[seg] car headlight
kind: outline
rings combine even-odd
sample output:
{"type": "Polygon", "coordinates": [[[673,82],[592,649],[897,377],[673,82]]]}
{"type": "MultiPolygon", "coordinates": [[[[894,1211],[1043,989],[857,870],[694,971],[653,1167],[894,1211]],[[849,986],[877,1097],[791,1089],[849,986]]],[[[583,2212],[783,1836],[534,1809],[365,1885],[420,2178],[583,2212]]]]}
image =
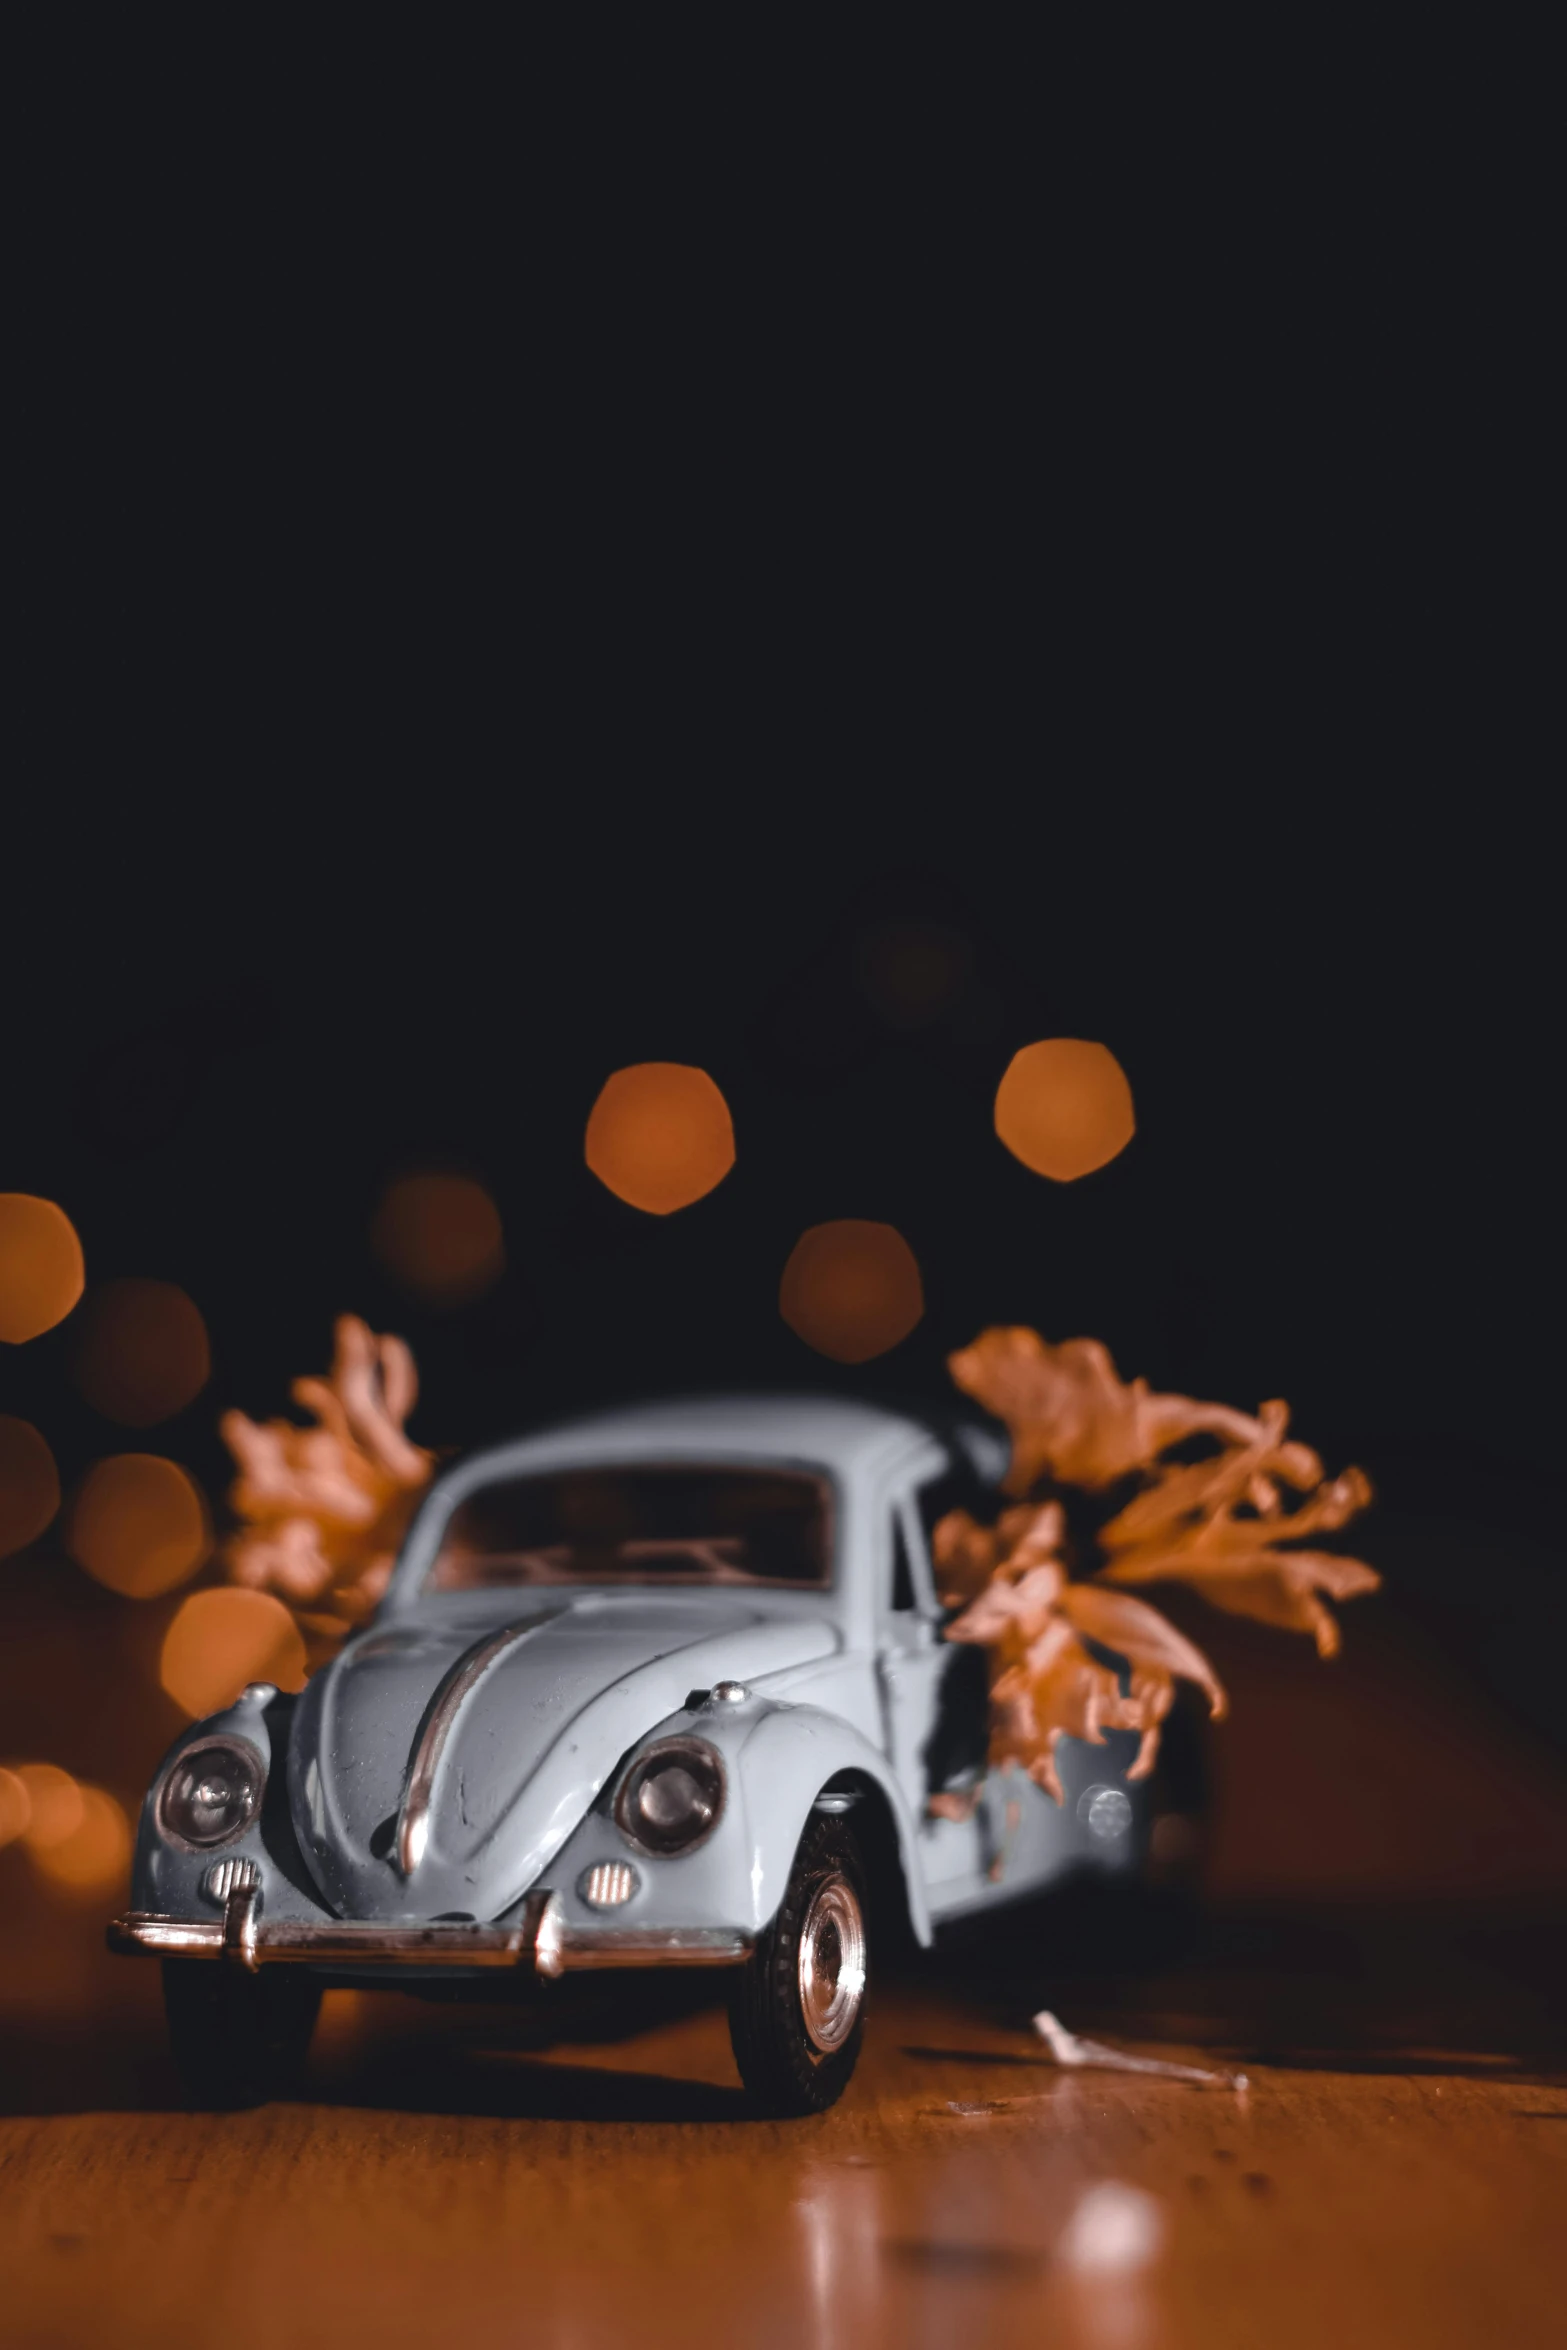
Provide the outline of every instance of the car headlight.
{"type": "Polygon", "coordinates": [[[165,1779],[158,1801],[158,1824],[171,1839],[190,1848],[205,1849],[227,1842],[241,1833],[259,1811],[266,1775],[257,1750],[238,1740],[215,1738],[188,1749],[177,1758],[165,1779]]]}
{"type": "Polygon", "coordinates": [[[625,1778],[616,1803],[616,1818],[623,1832],[637,1848],[652,1855],[667,1856],[691,1850],[709,1834],[721,1816],[726,1791],[722,1757],[704,1739],[680,1738],[661,1742],[641,1753],[625,1778]]]}

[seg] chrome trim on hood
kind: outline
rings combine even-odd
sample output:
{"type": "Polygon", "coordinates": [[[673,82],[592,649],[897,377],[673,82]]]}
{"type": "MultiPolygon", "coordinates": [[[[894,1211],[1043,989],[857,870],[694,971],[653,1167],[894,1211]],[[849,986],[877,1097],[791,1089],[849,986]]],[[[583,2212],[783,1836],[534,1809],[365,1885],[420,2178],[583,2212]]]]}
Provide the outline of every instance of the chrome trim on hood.
{"type": "MultiPolygon", "coordinates": [[[[391,1926],[467,1915],[499,1917],[533,1886],[624,1760],[686,1706],[689,1694],[727,1676],[758,1686],[838,1653],[841,1643],[827,1618],[760,1614],[727,1592],[699,1592],[698,1604],[676,1605],[677,1595],[572,1594],[568,1604],[529,1614],[530,1593],[507,1591],[478,1604],[445,1598],[347,1648],[309,1683],[290,1720],[287,1795],[302,1858],[327,1913],[391,1926]],[[398,1832],[421,1756],[426,1840],[410,1876],[399,1865],[398,1832]],[[487,1649],[488,1661],[465,1689],[437,1759],[426,1745],[435,1717],[487,1649]],[[539,1635],[490,1646],[532,1624],[539,1635]]],[[[139,1894],[139,1905],[156,1912],[180,1904],[139,1894]]]]}
{"type": "Polygon", "coordinates": [[[430,1797],[436,1770],[448,1737],[464,1701],[493,1662],[508,1649],[554,1619],[552,1613],[531,1617],[475,1644],[458,1659],[437,1692],[412,1759],[396,1835],[397,1862],[405,1879],[412,1875],[422,1857],[427,1839],[430,1797]]]}

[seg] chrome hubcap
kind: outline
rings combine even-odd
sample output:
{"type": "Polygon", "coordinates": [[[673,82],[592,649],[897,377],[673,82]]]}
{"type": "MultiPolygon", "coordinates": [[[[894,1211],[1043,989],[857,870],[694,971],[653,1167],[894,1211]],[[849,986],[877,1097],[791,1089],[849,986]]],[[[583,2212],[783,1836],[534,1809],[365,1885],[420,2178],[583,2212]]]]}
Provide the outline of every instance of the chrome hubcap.
{"type": "Polygon", "coordinates": [[[798,1956],[798,1982],[803,2022],[812,2047],[825,2057],[843,2046],[852,2032],[862,2004],[866,1980],[866,1942],[863,1915],[854,1888],[841,1872],[834,1869],[820,1880],[813,1891],[801,1931],[798,1956]]]}

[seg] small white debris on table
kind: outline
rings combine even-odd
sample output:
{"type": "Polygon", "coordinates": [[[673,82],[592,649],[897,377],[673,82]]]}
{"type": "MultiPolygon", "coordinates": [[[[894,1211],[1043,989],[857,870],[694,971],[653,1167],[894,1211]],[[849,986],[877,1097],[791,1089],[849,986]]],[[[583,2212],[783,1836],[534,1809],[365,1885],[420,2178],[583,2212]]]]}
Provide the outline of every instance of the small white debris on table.
{"type": "Polygon", "coordinates": [[[1249,2087],[1247,2075],[1220,2069],[1210,2069],[1132,2054],[1074,2034],[1066,2030],[1051,2011],[1041,2011],[1032,2018],[1036,2035],[1046,2043],[1056,2061],[1064,2067],[1111,2069],[1239,2090],[1249,2087]]]}

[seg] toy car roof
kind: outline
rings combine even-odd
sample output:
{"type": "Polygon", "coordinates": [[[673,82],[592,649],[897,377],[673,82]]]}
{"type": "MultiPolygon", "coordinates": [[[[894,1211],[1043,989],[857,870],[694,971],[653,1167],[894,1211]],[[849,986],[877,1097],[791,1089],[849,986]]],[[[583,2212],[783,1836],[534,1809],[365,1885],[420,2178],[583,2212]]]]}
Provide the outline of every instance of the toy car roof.
{"type": "Polygon", "coordinates": [[[950,1463],[991,1482],[1006,1468],[1007,1443],[981,1424],[955,1423],[939,1430],[919,1418],[859,1400],[811,1394],[739,1394],[731,1392],[650,1402],[584,1415],[483,1450],[447,1473],[467,1491],[492,1477],[554,1466],[645,1459],[772,1459],[814,1464],[840,1476],[871,1476],[924,1449],[934,1474],[950,1463]]]}

